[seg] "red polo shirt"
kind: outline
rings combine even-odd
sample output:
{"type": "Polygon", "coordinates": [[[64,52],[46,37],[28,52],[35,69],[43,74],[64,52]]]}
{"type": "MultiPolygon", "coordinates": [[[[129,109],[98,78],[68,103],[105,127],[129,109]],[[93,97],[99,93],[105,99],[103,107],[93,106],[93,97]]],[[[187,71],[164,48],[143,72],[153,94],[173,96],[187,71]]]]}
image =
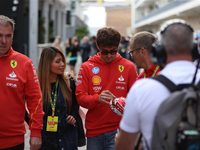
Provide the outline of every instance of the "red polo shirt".
{"type": "Polygon", "coordinates": [[[145,70],[138,75],[137,79],[146,78],[152,77],[155,71],[155,76],[159,71],[160,73],[160,66],[157,70],[157,66],[159,66],[155,64],[153,65],[149,68],[150,69],[145,70]]]}

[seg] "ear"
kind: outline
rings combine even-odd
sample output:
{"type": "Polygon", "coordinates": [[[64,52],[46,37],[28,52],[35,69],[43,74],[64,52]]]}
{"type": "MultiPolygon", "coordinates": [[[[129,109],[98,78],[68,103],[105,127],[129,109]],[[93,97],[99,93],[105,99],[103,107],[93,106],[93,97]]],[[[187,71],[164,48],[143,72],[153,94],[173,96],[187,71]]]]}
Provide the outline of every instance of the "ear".
{"type": "Polygon", "coordinates": [[[141,51],[142,56],[145,56],[146,54],[146,50],[143,46],[140,51],[141,51]]]}

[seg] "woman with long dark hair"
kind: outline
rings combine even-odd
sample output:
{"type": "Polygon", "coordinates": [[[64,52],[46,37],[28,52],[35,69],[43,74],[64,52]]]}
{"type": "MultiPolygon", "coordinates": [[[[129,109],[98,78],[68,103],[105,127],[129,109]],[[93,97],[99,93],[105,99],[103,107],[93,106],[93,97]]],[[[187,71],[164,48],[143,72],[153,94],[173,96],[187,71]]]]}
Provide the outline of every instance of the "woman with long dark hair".
{"type": "MultiPolygon", "coordinates": [[[[38,68],[38,76],[41,88],[43,100],[43,108],[45,115],[43,119],[42,142],[41,150],[51,150],[49,149],[56,150],[77,150],[78,144],[78,135],[77,128],[81,126],[82,128],[82,121],[80,121],[79,106],[76,100],[75,91],[75,82],[71,74],[66,74],[65,70],[66,68],[66,63],[64,55],[62,51],[55,47],[48,47],[44,48],[41,54],[39,63],[38,68]],[[77,125],[77,123],[81,123],[81,125],[77,125]]],[[[85,141],[84,135],[83,138],[85,141]]]]}

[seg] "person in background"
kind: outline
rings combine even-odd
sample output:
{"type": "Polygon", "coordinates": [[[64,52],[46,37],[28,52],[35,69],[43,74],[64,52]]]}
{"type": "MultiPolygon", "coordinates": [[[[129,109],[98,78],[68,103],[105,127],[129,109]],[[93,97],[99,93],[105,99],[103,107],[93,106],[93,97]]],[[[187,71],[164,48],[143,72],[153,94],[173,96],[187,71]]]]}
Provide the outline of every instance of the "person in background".
{"type": "Polygon", "coordinates": [[[138,75],[138,79],[152,77],[156,75],[160,70],[160,69],[159,65],[153,64],[151,56],[152,46],[153,43],[156,42],[156,38],[152,33],[145,31],[144,31],[136,33],[134,36],[131,37],[129,47],[130,45],[130,53],[129,51],[130,56],[133,60],[138,70],[139,69],[144,69],[144,71],[143,71],[138,75]]]}
{"type": "Polygon", "coordinates": [[[123,37],[122,35],[121,40],[119,48],[119,54],[124,58],[128,58],[126,56],[127,52],[128,48],[127,50],[129,42],[127,41],[126,40],[124,35],[123,37]]]}
{"type": "Polygon", "coordinates": [[[77,61],[77,53],[79,50],[79,44],[77,36],[73,36],[71,40],[71,42],[70,44],[67,38],[66,43],[66,51],[69,58],[69,60],[70,70],[74,73],[72,74],[76,75],[75,69],[75,65],[77,61]]]}
{"type": "Polygon", "coordinates": [[[55,37],[53,44],[52,42],[52,46],[59,48],[61,50],[63,50],[62,41],[60,37],[61,36],[56,36],[56,39],[55,37]]]}
{"type": "Polygon", "coordinates": [[[89,37],[85,36],[84,36],[82,40],[83,40],[83,44],[80,45],[80,50],[82,50],[82,63],[83,63],[88,60],[90,51],[91,51],[89,41],[89,37]]]}
{"type": "MultiPolygon", "coordinates": [[[[71,74],[65,74],[66,64],[65,57],[62,51],[55,47],[48,47],[44,48],[41,54],[39,63],[38,68],[38,76],[41,88],[43,100],[43,108],[45,115],[43,121],[43,129],[41,133],[42,135],[42,145],[40,150],[47,150],[51,149],[62,150],[62,149],[69,150],[77,150],[78,142],[77,127],[82,127],[82,121],[76,121],[81,119],[79,113],[79,106],[76,100],[75,91],[75,82],[73,79],[71,74]],[[76,123],[81,123],[81,126],[80,126],[76,123]]],[[[83,138],[84,141],[84,135],[83,138]]],[[[83,126],[82,129],[83,131],[83,126]]]]}
{"type": "Polygon", "coordinates": [[[99,51],[96,45],[96,36],[92,36],[90,41],[91,43],[91,50],[89,54],[89,56],[93,56],[97,54],[99,51]]]}
{"type": "Polygon", "coordinates": [[[128,60],[121,57],[121,56],[117,51],[120,43],[121,37],[119,31],[112,27],[103,27],[98,30],[97,35],[97,46],[100,51],[97,55],[90,57],[88,61],[82,64],[79,70],[77,81],[76,91],[76,95],[79,105],[87,109],[88,109],[85,122],[86,127],[87,145],[87,150],[115,150],[115,143],[114,138],[118,128],[119,128],[119,123],[121,119],[121,116],[118,116],[112,112],[109,105],[111,100],[115,97],[126,97],[127,94],[132,85],[136,81],[137,73],[134,64],[128,60]]]}
{"type": "MultiPolygon", "coordinates": [[[[151,149],[151,143],[153,126],[156,113],[161,103],[169,97],[171,93],[165,85],[153,79],[148,78],[138,80],[132,87],[128,94],[126,102],[125,110],[124,114],[120,123],[120,131],[116,138],[116,150],[133,150],[134,148],[138,133],[141,131],[143,135],[145,144],[146,145],[145,149],[151,149]]],[[[163,44],[166,54],[166,66],[158,73],[166,77],[170,80],[176,85],[181,84],[187,84],[192,83],[196,67],[192,61],[193,38],[193,30],[188,23],[181,19],[175,19],[167,21],[164,25],[164,27],[161,31],[161,43],[163,44]]],[[[198,71],[196,78],[196,84],[200,79],[200,74],[198,71]]]]}
{"type": "Polygon", "coordinates": [[[37,75],[35,68],[32,61],[26,56],[13,50],[12,46],[14,27],[14,20],[0,14],[0,66],[1,70],[0,77],[0,96],[1,94],[0,103],[1,103],[0,108],[1,119],[0,128],[0,149],[19,150],[24,150],[24,134],[26,133],[24,121],[25,115],[25,98],[26,96],[27,107],[29,111],[28,117],[30,118],[29,123],[30,124],[29,128],[31,132],[30,135],[30,150],[38,150],[42,144],[41,135],[41,131],[43,127],[43,117],[44,113],[42,109],[42,97],[37,75]]]}

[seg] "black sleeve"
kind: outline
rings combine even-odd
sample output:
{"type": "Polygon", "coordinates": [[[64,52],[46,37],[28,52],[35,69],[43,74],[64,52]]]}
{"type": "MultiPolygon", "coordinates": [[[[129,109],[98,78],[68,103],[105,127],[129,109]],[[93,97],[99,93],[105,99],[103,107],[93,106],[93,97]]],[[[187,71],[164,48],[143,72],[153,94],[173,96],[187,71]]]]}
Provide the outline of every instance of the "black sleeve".
{"type": "Polygon", "coordinates": [[[84,131],[83,126],[82,120],[79,113],[79,104],[77,102],[75,93],[76,87],[75,81],[72,79],[70,79],[70,87],[72,91],[72,103],[73,101],[71,112],[70,114],[76,119],[77,126],[78,138],[78,146],[80,147],[86,145],[86,140],[84,131]]]}
{"type": "Polygon", "coordinates": [[[68,48],[66,48],[66,54],[67,56],[70,50],[70,47],[68,48]]]}
{"type": "Polygon", "coordinates": [[[76,118],[76,117],[79,113],[79,105],[76,99],[75,91],[76,89],[75,81],[72,77],[70,80],[70,87],[72,91],[72,106],[70,114],[76,118]]]}

